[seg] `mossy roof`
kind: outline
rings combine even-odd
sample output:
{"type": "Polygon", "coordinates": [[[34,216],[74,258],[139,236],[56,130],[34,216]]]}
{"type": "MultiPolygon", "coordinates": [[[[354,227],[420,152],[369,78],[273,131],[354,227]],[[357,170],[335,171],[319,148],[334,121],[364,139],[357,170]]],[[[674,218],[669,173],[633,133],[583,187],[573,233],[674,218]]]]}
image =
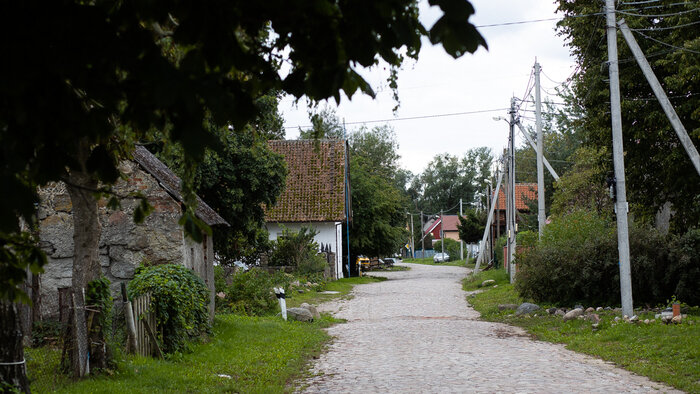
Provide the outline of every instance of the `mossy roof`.
{"type": "Polygon", "coordinates": [[[288,171],[285,188],[279,197],[276,205],[265,210],[266,222],[317,222],[340,221],[345,220],[345,183],[346,145],[344,140],[274,140],[268,142],[271,149],[285,158],[288,171]]]}

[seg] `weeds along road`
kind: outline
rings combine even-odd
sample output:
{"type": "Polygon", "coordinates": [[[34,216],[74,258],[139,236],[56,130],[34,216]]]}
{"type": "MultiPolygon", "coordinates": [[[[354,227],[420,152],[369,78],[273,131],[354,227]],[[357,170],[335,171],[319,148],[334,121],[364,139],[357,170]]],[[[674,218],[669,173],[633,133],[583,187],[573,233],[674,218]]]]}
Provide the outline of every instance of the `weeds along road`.
{"type": "Polygon", "coordinates": [[[675,392],[671,389],[591,357],[566,350],[563,346],[532,340],[520,328],[478,320],[479,314],[468,305],[460,281],[469,271],[460,267],[408,264],[410,271],[381,272],[376,274],[390,280],[354,287],[352,299],[331,302],[321,306],[320,310],[333,312],[335,317],[348,320],[327,330],[335,338],[324,354],[312,364],[310,376],[296,384],[301,391],[311,393],[365,393],[388,392],[404,393],[489,392],[528,392],[532,393],[649,392],[654,391],[675,392]]]}

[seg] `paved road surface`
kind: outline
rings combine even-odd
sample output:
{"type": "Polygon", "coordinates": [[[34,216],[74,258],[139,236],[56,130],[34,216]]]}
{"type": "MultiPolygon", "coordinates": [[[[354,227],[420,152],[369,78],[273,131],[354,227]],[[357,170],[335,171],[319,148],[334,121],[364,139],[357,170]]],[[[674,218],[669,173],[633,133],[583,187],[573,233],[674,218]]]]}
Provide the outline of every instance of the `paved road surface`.
{"type": "Polygon", "coordinates": [[[407,393],[498,392],[511,393],[587,393],[648,392],[652,391],[673,392],[671,389],[593,358],[566,350],[563,346],[530,340],[520,328],[477,320],[479,314],[468,305],[459,280],[468,272],[462,267],[430,266],[411,264],[411,271],[383,272],[377,275],[389,277],[388,281],[354,287],[354,299],[327,303],[321,306],[320,311],[332,311],[336,317],[346,319],[347,323],[333,326],[327,330],[335,338],[327,352],[314,362],[310,377],[297,384],[305,393],[369,393],[384,392],[407,393]]]}

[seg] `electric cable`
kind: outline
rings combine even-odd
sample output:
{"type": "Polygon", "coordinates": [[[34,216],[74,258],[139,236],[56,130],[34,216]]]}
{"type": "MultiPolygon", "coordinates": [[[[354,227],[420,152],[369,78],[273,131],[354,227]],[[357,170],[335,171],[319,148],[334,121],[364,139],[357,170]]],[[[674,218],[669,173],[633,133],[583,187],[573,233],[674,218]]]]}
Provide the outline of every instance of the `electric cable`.
{"type": "MultiPolygon", "coordinates": [[[[696,54],[700,54],[700,51],[698,51],[682,47],[676,46],[654,38],[647,35],[638,30],[633,30],[635,33],[640,35],[645,38],[666,46],[672,48],[683,51],[685,51],[696,54]]],[[[700,24],[700,21],[696,22],[700,24]]],[[[649,57],[651,56],[646,56],[649,57]]]]}
{"type": "Polygon", "coordinates": [[[694,25],[700,24],[700,21],[695,21],[688,23],[674,26],[662,27],[655,27],[643,28],[633,29],[631,28],[629,29],[635,32],[648,31],[660,31],[677,29],[686,27],[694,25]]]}

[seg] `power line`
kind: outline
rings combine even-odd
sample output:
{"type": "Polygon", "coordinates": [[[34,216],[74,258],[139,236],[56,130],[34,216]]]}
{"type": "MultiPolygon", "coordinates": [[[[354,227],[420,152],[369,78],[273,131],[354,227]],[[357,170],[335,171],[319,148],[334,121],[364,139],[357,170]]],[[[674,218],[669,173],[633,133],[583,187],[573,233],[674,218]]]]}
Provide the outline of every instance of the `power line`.
{"type": "Polygon", "coordinates": [[[700,21],[696,21],[688,23],[674,26],[662,27],[653,27],[645,28],[633,29],[629,29],[635,32],[646,31],[656,31],[671,30],[690,26],[698,24],[700,24],[700,21]]]}
{"type": "MultiPolygon", "coordinates": [[[[443,117],[458,116],[475,114],[493,112],[504,111],[510,108],[497,108],[495,109],[491,109],[470,111],[453,113],[437,114],[417,116],[398,118],[394,118],[374,120],[358,121],[349,122],[345,122],[345,124],[350,125],[356,124],[379,123],[398,121],[411,120],[433,118],[443,117]]],[[[299,125],[300,126],[288,126],[284,129],[306,128],[310,128],[314,126],[308,125],[303,126],[299,125]]]]}
{"type": "Polygon", "coordinates": [[[696,51],[691,49],[686,48],[673,45],[654,38],[647,35],[638,30],[632,30],[636,33],[642,36],[643,37],[656,42],[663,45],[679,50],[697,54],[700,54],[700,51],[696,51]]]}
{"type": "Polygon", "coordinates": [[[623,10],[617,10],[618,13],[630,16],[646,17],[655,18],[660,18],[674,16],[695,12],[699,10],[700,10],[700,8],[696,8],[694,9],[676,12],[675,13],[659,14],[651,15],[628,12],[623,10]]]}

